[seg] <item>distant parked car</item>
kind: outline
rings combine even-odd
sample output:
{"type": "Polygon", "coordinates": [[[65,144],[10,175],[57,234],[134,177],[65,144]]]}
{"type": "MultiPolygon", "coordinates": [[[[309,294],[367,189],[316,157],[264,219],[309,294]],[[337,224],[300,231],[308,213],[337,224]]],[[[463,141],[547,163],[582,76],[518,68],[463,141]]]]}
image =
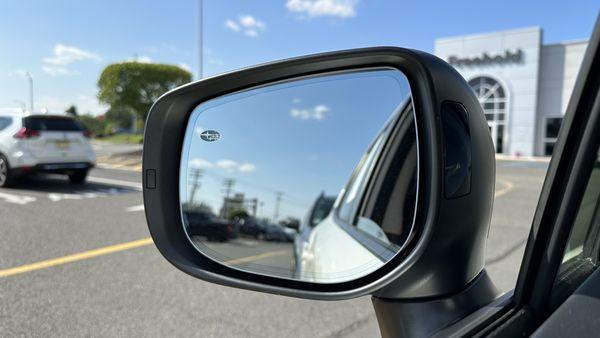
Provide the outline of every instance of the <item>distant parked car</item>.
{"type": "Polygon", "coordinates": [[[288,234],[281,225],[277,224],[268,224],[265,228],[265,239],[268,241],[289,242],[293,241],[293,237],[290,237],[288,234]]]}
{"type": "Polygon", "coordinates": [[[222,242],[236,237],[236,228],[233,222],[219,218],[207,212],[189,211],[184,213],[184,218],[188,235],[191,236],[201,236],[205,237],[210,241],[220,241],[222,242]]]}
{"type": "Polygon", "coordinates": [[[265,222],[249,217],[250,218],[241,219],[239,223],[239,233],[243,235],[250,236],[261,240],[265,239],[266,228],[267,224],[265,222]]]}
{"type": "Polygon", "coordinates": [[[0,117],[0,187],[9,186],[15,183],[15,179],[26,174],[39,173],[52,173],[68,175],[70,182],[74,184],[84,184],[89,170],[95,165],[96,157],[90,141],[90,132],[77,119],[65,114],[8,114],[2,113],[0,117]]]}

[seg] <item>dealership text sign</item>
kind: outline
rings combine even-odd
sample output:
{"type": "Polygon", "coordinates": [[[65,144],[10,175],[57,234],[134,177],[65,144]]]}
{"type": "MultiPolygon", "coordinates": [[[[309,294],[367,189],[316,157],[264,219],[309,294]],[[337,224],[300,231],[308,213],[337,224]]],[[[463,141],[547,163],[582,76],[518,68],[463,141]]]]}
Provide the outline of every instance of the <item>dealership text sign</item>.
{"type": "Polygon", "coordinates": [[[507,49],[503,54],[495,54],[491,55],[485,52],[480,56],[474,57],[466,57],[448,56],[448,63],[454,66],[478,66],[496,64],[500,65],[510,63],[518,63],[522,61],[523,55],[523,51],[519,49],[513,52],[507,49]]]}

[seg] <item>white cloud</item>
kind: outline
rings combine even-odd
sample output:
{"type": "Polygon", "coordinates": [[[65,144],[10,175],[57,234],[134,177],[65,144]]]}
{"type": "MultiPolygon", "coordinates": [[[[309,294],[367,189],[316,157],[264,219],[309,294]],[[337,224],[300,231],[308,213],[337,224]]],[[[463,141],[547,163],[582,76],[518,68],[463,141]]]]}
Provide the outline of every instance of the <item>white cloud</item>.
{"type": "Polygon", "coordinates": [[[265,29],[265,25],[262,21],[258,20],[252,16],[250,15],[244,15],[239,17],[239,23],[244,27],[248,28],[261,29],[265,29]]]}
{"type": "Polygon", "coordinates": [[[241,164],[238,168],[239,171],[243,173],[247,173],[252,172],[256,170],[256,166],[254,164],[248,163],[243,163],[245,164],[241,164]]]}
{"type": "Polygon", "coordinates": [[[235,32],[241,32],[247,36],[251,37],[255,37],[257,36],[266,29],[266,24],[263,22],[250,15],[242,15],[238,17],[237,21],[228,18],[225,22],[225,26],[231,30],[235,32]]]}
{"type": "Polygon", "coordinates": [[[73,46],[69,46],[61,44],[56,44],[53,49],[53,54],[51,57],[47,57],[43,59],[43,63],[59,66],[64,66],[72,63],[76,61],[87,60],[93,60],[97,61],[101,60],[100,56],[96,54],[73,46]]]}
{"type": "Polygon", "coordinates": [[[226,171],[231,172],[235,170],[238,166],[238,163],[232,160],[227,159],[223,159],[216,162],[217,167],[218,167],[226,171]]]}
{"type": "Polygon", "coordinates": [[[77,73],[68,69],[64,67],[58,66],[52,66],[46,65],[41,67],[44,72],[52,76],[56,76],[71,75],[77,74],[77,73]]]}
{"type": "Polygon", "coordinates": [[[234,21],[230,19],[227,19],[225,22],[225,26],[233,31],[238,32],[240,31],[240,28],[238,24],[234,21]]]}
{"type": "Polygon", "coordinates": [[[99,55],[73,46],[69,46],[61,44],[56,44],[52,51],[52,56],[44,58],[43,59],[42,71],[52,76],[60,76],[77,74],[77,72],[70,70],[66,66],[78,61],[87,60],[100,61],[101,59],[99,55]]]}
{"type": "Polygon", "coordinates": [[[292,108],[290,112],[291,116],[298,119],[302,120],[306,120],[313,119],[319,121],[325,118],[326,113],[330,111],[329,107],[322,104],[320,104],[312,108],[304,109],[292,108]]]}
{"type": "MultiPolygon", "coordinates": [[[[219,168],[224,170],[230,173],[236,171],[240,172],[244,174],[250,173],[256,170],[256,166],[251,163],[244,163],[240,164],[233,160],[224,159],[216,162],[215,165],[219,168]]],[[[212,163],[206,161],[201,164],[206,166],[203,168],[212,168],[212,163]]],[[[199,162],[196,164],[200,164],[199,162]]]]}
{"type": "Polygon", "coordinates": [[[286,4],[287,9],[292,12],[298,13],[304,16],[311,17],[329,16],[341,18],[348,18],[356,16],[356,7],[358,3],[358,0],[288,0],[286,4]]]}
{"type": "Polygon", "coordinates": [[[192,167],[204,169],[205,168],[211,168],[215,166],[209,161],[205,159],[201,158],[195,158],[189,161],[189,165],[192,167]]]}

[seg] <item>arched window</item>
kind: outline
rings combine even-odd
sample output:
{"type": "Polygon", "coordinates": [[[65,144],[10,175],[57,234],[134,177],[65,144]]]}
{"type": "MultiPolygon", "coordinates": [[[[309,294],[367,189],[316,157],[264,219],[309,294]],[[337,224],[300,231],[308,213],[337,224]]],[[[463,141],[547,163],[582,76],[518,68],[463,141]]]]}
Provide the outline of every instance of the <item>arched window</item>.
{"type": "Polygon", "coordinates": [[[505,151],[506,115],[507,99],[505,90],[499,82],[489,77],[482,76],[470,79],[469,84],[475,93],[484,111],[496,149],[496,152],[501,153],[505,151]]]}

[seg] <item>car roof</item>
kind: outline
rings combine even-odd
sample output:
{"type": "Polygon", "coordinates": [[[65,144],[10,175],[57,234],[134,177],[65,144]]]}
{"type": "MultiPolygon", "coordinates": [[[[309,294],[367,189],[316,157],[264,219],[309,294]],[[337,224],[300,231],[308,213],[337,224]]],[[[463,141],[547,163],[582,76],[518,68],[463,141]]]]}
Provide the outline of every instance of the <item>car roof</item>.
{"type": "Polygon", "coordinates": [[[27,111],[23,112],[24,111],[19,111],[8,109],[0,109],[0,116],[21,117],[52,117],[70,118],[74,117],[64,111],[64,113],[56,112],[51,112],[45,113],[39,112],[31,113],[27,111]]]}

